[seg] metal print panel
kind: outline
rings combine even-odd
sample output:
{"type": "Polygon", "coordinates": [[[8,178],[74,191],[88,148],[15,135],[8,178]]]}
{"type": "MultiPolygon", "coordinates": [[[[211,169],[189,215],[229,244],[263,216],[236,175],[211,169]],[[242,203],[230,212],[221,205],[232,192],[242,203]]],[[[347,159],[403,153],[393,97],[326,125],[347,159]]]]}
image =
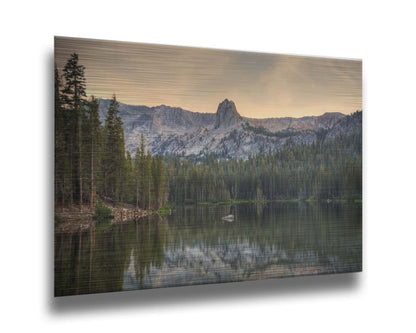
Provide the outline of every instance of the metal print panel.
{"type": "Polygon", "coordinates": [[[55,295],[59,296],[275,278],[305,275],[362,271],[362,61],[282,55],[55,37],[55,295]]]}

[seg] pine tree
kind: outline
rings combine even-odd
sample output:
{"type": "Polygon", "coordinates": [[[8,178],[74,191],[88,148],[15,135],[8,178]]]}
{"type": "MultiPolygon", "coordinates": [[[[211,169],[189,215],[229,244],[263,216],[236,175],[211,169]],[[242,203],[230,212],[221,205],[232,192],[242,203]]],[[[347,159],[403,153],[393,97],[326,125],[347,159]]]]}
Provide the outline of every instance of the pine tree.
{"type": "Polygon", "coordinates": [[[69,128],[70,161],[72,172],[72,181],[74,190],[71,191],[71,201],[75,195],[79,200],[80,209],[82,210],[83,196],[82,183],[83,185],[82,159],[82,120],[85,115],[84,105],[86,101],[86,90],[85,67],[78,64],[78,55],[74,52],[63,69],[63,76],[65,80],[64,85],[62,98],[66,113],[68,114],[67,121],[69,128]]]}
{"type": "Polygon", "coordinates": [[[125,182],[125,164],[126,166],[125,158],[124,135],[121,118],[118,115],[119,112],[118,107],[118,103],[115,94],[110,102],[110,104],[105,122],[105,126],[104,130],[105,134],[105,145],[103,153],[103,164],[102,162],[104,177],[104,192],[106,195],[111,197],[117,202],[121,201],[123,188],[122,187],[125,182]]]}
{"type": "Polygon", "coordinates": [[[141,138],[140,145],[136,153],[137,167],[136,169],[138,173],[138,180],[140,184],[139,186],[140,188],[138,196],[139,198],[139,203],[140,207],[144,209],[146,208],[146,204],[149,200],[146,200],[148,192],[147,188],[148,188],[147,176],[148,174],[148,165],[146,161],[145,143],[145,139],[143,134],[141,134],[141,138]]]}
{"type": "Polygon", "coordinates": [[[146,176],[146,180],[147,200],[147,209],[149,209],[152,207],[151,202],[151,190],[152,178],[151,171],[152,159],[150,151],[148,149],[145,161],[146,165],[145,166],[146,176]]]}
{"type": "Polygon", "coordinates": [[[134,192],[135,186],[134,163],[131,156],[130,152],[128,150],[126,151],[125,168],[124,166],[125,173],[123,189],[124,189],[124,195],[123,200],[127,202],[133,202],[135,196],[134,192]]]}
{"type": "Polygon", "coordinates": [[[116,150],[117,148],[116,156],[118,176],[116,196],[118,202],[123,202],[124,198],[125,191],[125,187],[127,182],[126,177],[126,157],[125,148],[124,133],[123,124],[121,118],[117,115],[115,127],[116,139],[116,150]]]}
{"type": "Polygon", "coordinates": [[[165,195],[165,172],[163,160],[162,156],[155,156],[152,161],[152,173],[154,193],[155,205],[156,210],[160,208],[164,205],[165,195]]]}
{"type": "Polygon", "coordinates": [[[136,190],[136,209],[140,208],[139,207],[139,190],[141,182],[141,159],[140,161],[141,153],[141,149],[138,147],[136,150],[134,162],[134,174],[136,190]]]}
{"type": "Polygon", "coordinates": [[[55,85],[55,99],[54,103],[55,111],[55,204],[57,204],[60,198],[62,205],[66,204],[65,203],[65,181],[66,150],[65,131],[66,133],[65,125],[66,127],[65,120],[62,105],[61,86],[62,87],[61,81],[58,70],[55,66],[55,79],[54,77],[55,85]]]}
{"type": "Polygon", "coordinates": [[[89,136],[90,150],[89,148],[90,156],[90,203],[91,207],[95,207],[96,183],[96,169],[98,162],[98,154],[100,142],[100,128],[101,124],[99,118],[99,101],[92,95],[90,101],[88,102],[89,126],[88,134],[89,136]]]}

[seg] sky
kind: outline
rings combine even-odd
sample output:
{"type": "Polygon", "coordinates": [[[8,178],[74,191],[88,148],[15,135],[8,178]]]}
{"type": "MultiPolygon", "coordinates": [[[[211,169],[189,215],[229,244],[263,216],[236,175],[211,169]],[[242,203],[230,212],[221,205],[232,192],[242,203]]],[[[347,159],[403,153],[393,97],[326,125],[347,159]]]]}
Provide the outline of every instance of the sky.
{"type": "Polygon", "coordinates": [[[196,112],[215,113],[219,103],[226,98],[234,101],[238,111],[242,116],[254,118],[287,117],[298,117],[322,114],[328,112],[340,112],[348,114],[362,109],[362,60],[351,60],[223,50],[99,40],[62,37],[55,37],[55,63],[60,73],[71,54],[75,52],[79,54],[79,63],[86,67],[87,94],[102,98],[111,98],[115,93],[118,101],[128,104],[137,105],[156,106],[162,104],[196,112]]]}

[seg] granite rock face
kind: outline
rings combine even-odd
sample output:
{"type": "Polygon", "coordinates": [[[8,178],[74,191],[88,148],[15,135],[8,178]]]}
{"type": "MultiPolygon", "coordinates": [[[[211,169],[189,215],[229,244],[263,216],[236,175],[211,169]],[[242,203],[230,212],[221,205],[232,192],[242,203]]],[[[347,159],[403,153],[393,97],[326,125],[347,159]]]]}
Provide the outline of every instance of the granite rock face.
{"type": "Polygon", "coordinates": [[[326,140],[331,140],[342,134],[345,135],[350,135],[355,133],[359,133],[362,129],[362,112],[356,112],[351,115],[340,120],[335,125],[330,128],[326,137],[326,140]]]}
{"type": "Polygon", "coordinates": [[[225,129],[231,127],[236,126],[242,121],[242,117],[240,115],[237,111],[236,107],[233,101],[228,101],[230,100],[226,99],[221,103],[220,103],[217,110],[214,128],[217,129],[225,129]]]}
{"type": "MultiPolygon", "coordinates": [[[[332,139],[343,133],[348,134],[355,133],[361,130],[362,117],[360,112],[347,116],[341,113],[326,113],[320,116],[313,116],[298,118],[277,118],[259,119],[242,117],[238,112],[235,103],[226,99],[218,105],[217,113],[201,113],[188,111],[181,108],[162,105],[154,107],[136,106],[119,103],[119,114],[122,119],[125,133],[126,146],[133,156],[140,143],[141,133],[146,137],[146,146],[150,149],[152,154],[178,155],[199,159],[211,153],[221,159],[241,158],[247,159],[249,155],[255,154],[261,151],[273,151],[288,146],[302,144],[311,144],[324,134],[326,140],[332,139]]],[[[100,100],[100,119],[104,122],[110,100],[100,100]]]]}

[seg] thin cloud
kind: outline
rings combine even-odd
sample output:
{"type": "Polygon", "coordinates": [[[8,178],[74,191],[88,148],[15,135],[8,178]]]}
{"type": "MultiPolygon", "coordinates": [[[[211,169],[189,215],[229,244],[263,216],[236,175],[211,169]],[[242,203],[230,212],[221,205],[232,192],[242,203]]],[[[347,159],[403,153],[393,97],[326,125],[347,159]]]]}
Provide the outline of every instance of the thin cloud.
{"type": "Polygon", "coordinates": [[[248,117],[259,118],[293,116],[317,115],[327,112],[337,112],[350,113],[361,108],[361,61],[306,57],[181,47],[57,37],[55,41],[55,58],[58,69],[62,69],[71,53],[78,52],[81,63],[86,67],[87,89],[88,94],[108,99],[115,92],[120,102],[152,106],[164,104],[199,112],[215,112],[219,103],[225,98],[233,99],[240,114],[248,117]]]}

